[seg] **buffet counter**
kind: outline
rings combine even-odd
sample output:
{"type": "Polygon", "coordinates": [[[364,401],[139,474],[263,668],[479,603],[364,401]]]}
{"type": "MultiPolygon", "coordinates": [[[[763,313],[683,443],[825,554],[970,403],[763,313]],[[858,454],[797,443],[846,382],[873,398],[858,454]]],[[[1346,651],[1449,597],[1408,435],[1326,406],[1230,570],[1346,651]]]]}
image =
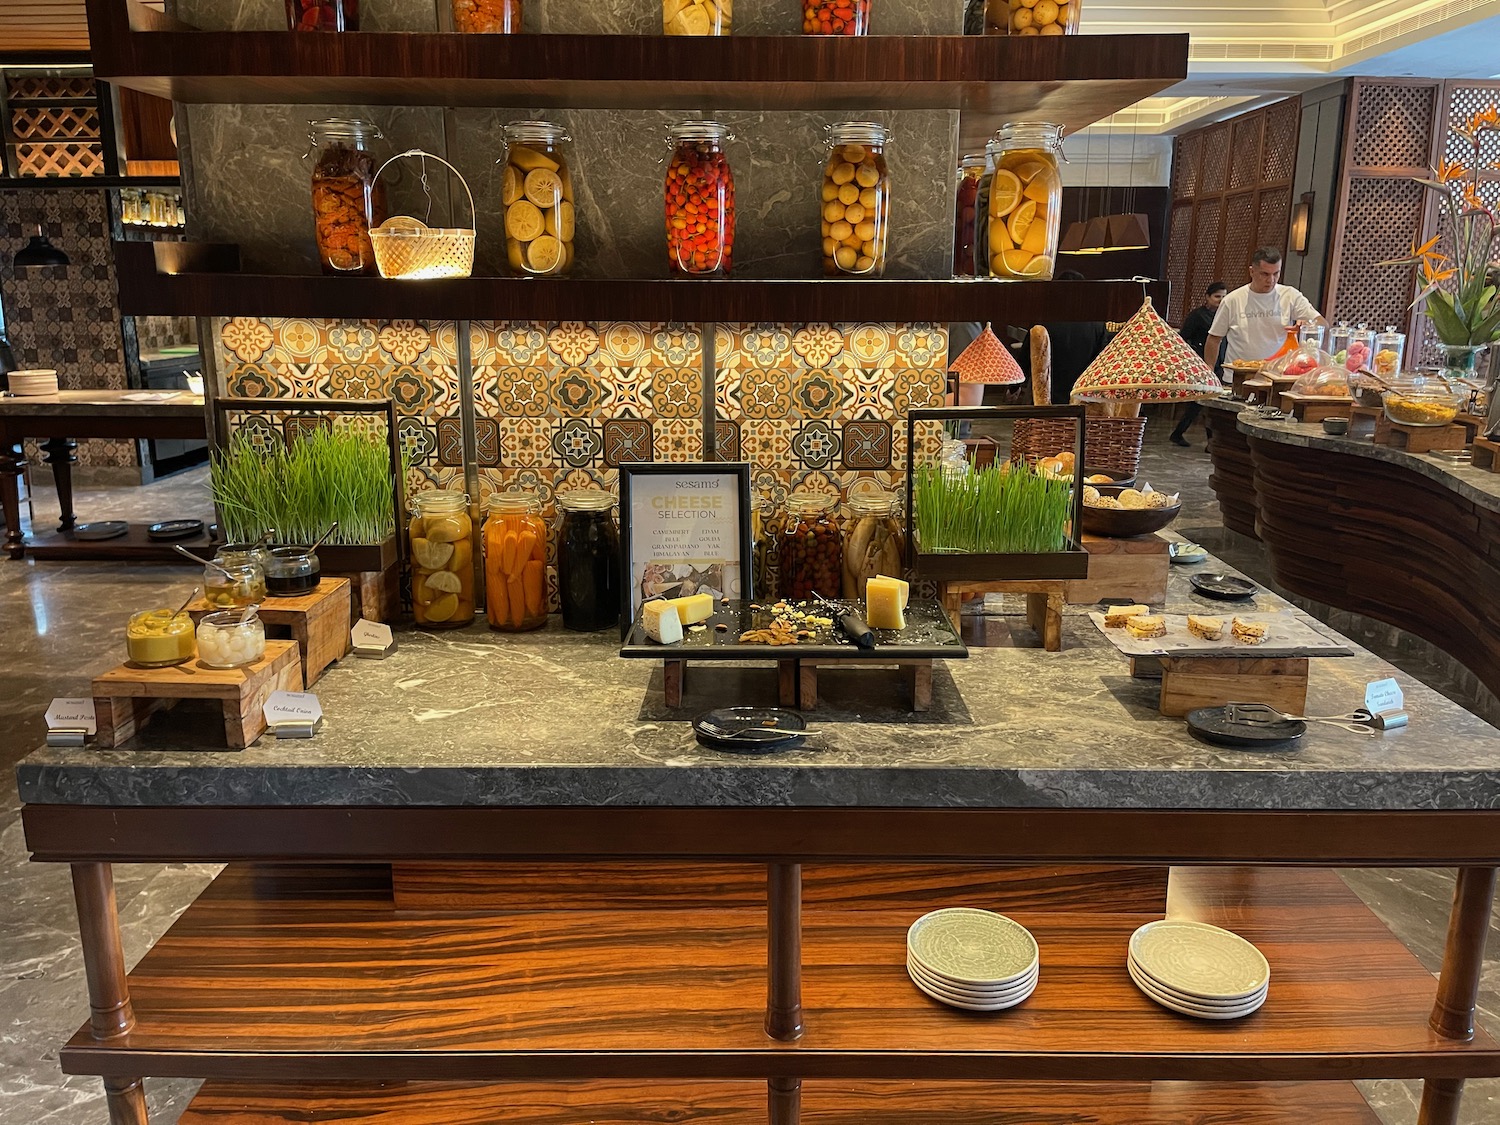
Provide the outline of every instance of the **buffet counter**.
{"type": "Polygon", "coordinates": [[[1500,695],[1500,637],[1493,625],[1500,612],[1500,474],[1372,443],[1368,438],[1328,436],[1318,424],[1268,420],[1230,404],[1214,404],[1209,408],[1214,487],[1228,527],[1257,535],[1264,543],[1279,586],[1322,603],[1381,620],[1428,640],[1468,668],[1490,691],[1500,695]]]}
{"type": "MultiPolygon", "coordinates": [[[[174,712],[122,751],[42,748],[18,766],[27,842],[35,860],[73,864],[93,1016],[61,1053],[65,1071],[105,1076],[113,1122],[146,1122],[141,1074],[208,1078],[184,1122],[338,1120],[485,1121],[502,1105],[553,1105],[566,1078],[571,1117],[647,1123],[671,1104],[794,1125],[803,1100],[843,1121],[869,1121],[883,1091],[914,1099],[888,1107],[904,1121],[984,1122],[1008,1111],[1119,1123],[1215,1113],[1230,1121],[1374,1125],[1353,1079],[1424,1077],[1423,1125],[1453,1125],[1465,1078],[1500,1075],[1500,1047],[1471,1023],[1500,851],[1500,732],[1402,676],[1411,725],[1371,735],[1313,723],[1297,749],[1251,753],[1204,745],[1155,707],[1159,683],[1139,678],[1076,606],[1065,621],[1063,652],[996,646],[938,668],[930,712],[897,711],[897,669],[827,672],[806,747],[765,757],[724,754],[697,745],[686,719],[715,704],[776,702],[775,672],[731,666],[698,676],[684,710],[664,707],[660,666],[618,659],[614,634],[406,633],[385,661],[345,659],[317,685],[328,726],[309,741],[265,738],[241,752],[215,749],[174,712]],[[934,1004],[909,987],[902,964],[905,928],[933,905],[984,905],[1016,915],[1042,944],[1039,990],[1014,1011],[983,1019],[934,1004]],[[1183,1019],[1152,1005],[1123,971],[1129,933],[1165,911],[1230,927],[1254,940],[1274,966],[1270,1000],[1255,1016],[1228,1024],[1183,1019]],[[1463,866],[1440,982],[1333,876],[1306,866],[1463,866]],[[223,860],[231,865],[127,977],[114,907],[112,862],[223,860]]],[[[1307,713],[1347,713],[1393,668],[1353,645],[1354,655],[1313,660],[1307,713]]],[[[1166,609],[1222,614],[1247,608],[1199,600],[1176,567],[1166,609]]],[[[1249,608],[1321,625],[1264,591],[1249,608]]]]}

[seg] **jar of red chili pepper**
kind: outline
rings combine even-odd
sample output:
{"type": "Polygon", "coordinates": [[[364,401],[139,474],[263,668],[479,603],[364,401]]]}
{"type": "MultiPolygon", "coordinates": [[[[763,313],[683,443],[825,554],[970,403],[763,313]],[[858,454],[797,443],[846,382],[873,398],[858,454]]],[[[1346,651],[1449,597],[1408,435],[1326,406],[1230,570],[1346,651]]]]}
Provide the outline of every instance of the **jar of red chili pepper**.
{"type": "Polygon", "coordinates": [[[711,121],[686,121],[670,128],[672,152],[665,179],[665,229],[670,271],[698,276],[731,272],[735,222],[734,181],[723,144],[732,137],[724,125],[711,121]]]}
{"type": "Polygon", "coordinates": [[[370,146],[382,134],[372,122],[356,119],[327,119],[309,122],[309,156],[315,157],[312,178],[312,199],[318,255],[324,274],[375,274],[376,268],[369,230],[387,219],[385,190],[377,178],[378,163],[370,146]]]}
{"type": "Polygon", "coordinates": [[[804,34],[861,36],[869,33],[870,0],[803,0],[804,34]]]}
{"type": "Polygon", "coordinates": [[[832,511],[835,498],[825,494],[805,492],[789,496],[780,549],[779,595],[786,600],[806,600],[815,592],[831,598],[842,589],[843,553],[843,535],[837,515],[832,511]]]}
{"type": "Polygon", "coordinates": [[[960,163],[955,210],[955,227],[953,273],[955,277],[976,277],[976,260],[975,255],[979,189],[989,162],[984,154],[968,154],[963,156],[960,163]]]}
{"type": "Polygon", "coordinates": [[[462,33],[499,34],[517,34],[522,32],[522,0],[450,0],[455,30],[462,33]]]}
{"type": "Polygon", "coordinates": [[[359,27],[359,0],[285,0],[289,30],[294,31],[357,31],[359,27]]]}

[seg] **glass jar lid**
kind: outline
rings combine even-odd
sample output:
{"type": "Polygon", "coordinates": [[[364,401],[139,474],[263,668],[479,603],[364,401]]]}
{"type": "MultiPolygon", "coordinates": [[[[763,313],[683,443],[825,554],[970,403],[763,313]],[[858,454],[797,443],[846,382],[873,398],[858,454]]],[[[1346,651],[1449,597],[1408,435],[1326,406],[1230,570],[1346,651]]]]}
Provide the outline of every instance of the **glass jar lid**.
{"type": "Polygon", "coordinates": [[[859,493],[851,493],[846,502],[851,513],[857,515],[890,515],[895,511],[896,497],[889,492],[876,490],[859,493]]]}
{"type": "Polygon", "coordinates": [[[965,171],[985,169],[989,163],[989,157],[987,153],[967,153],[962,156],[960,163],[960,169],[965,171]]]}
{"type": "Polygon", "coordinates": [[[205,565],[205,576],[209,577],[227,574],[230,581],[254,580],[263,575],[263,567],[260,561],[245,556],[239,561],[216,561],[205,565]]]}
{"type": "Polygon", "coordinates": [[[524,120],[506,124],[503,129],[503,136],[506,141],[552,144],[571,140],[563,126],[543,120],[524,120]]]}
{"type": "Polygon", "coordinates": [[[888,143],[890,132],[884,125],[875,122],[861,121],[847,121],[831,124],[827,129],[827,143],[831,146],[850,144],[883,145],[888,143]]]}
{"type": "Polygon", "coordinates": [[[362,141],[372,139],[383,139],[383,135],[378,126],[366,119],[346,118],[327,118],[308,121],[309,139],[315,142],[321,140],[347,140],[362,141]]]}
{"type": "Polygon", "coordinates": [[[733,138],[726,125],[712,120],[685,120],[669,128],[669,139],[674,142],[681,141],[704,141],[720,143],[733,138]]]}
{"type": "Polygon", "coordinates": [[[616,500],[613,494],[600,489],[588,488],[579,488],[560,493],[557,497],[557,506],[566,512],[600,512],[607,511],[615,505],[616,500]]]}
{"type": "Polygon", "coordinates": [[[788,510],[791,514],[799,516],[824,514],[831,510],[836,498],[828,494],[816,492],[800,492],[789,497],[787,503],[788,510]]]}
{"type": "Polygon", "coordinates": [[[492,491],[486,499],[486,512],[515,514],[519,513],[534,514],[540,511],[541,506],[538,494],[532,490],[492,491]]]}
{"type": "Polygon", "coordinates": [[[1034,147],[1057,151],[1061,150],[1064,126],[1059,124],[1039,122],[1006,122],[994,136],[1001,148],[1034,147]]]}
{"type": "Polygon", "coordinates": [[[207,625],[221,629],[248,628],[261,625],[258,616],[259,605],[250,605],[240,608],[213,612],[206,615],[200,620],[200,625],[207,625]]]}
{"type": "Polygon", "coordinates": [[[467,506],[469,498],[467,494],[456,490],[440,489],[433,489],[416,494],[411,501],[412,510],[417,513],[453,511],[467,506]]]}

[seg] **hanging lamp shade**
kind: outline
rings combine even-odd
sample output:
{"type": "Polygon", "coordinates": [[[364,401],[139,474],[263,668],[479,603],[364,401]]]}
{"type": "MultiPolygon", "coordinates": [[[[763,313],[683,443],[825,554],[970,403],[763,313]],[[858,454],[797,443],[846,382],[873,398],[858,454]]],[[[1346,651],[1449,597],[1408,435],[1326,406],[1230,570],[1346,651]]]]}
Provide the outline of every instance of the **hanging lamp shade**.
{"type": "Polygon", "coordinates": [[[983,331],[950,365],[948,370],[957,373],[961,383],[995,385],[1014,385],[1026,382],[1026,377],[1006,346],[998,339],[987,322],[983,331]]]}
{"type": "Polygon", "coordinates": [[[1106,219],[1102,216],[1097,216],[1088,220],[1083,243],[1083,251],[1089,253],[1102,253],[1109,245],[1108,225],[1106,219]]]}
{"type": "Polygon", "coordinates": [[[1086,222],[1074,221],[1069,224],[1060,241],[1059,252],[1063,254],[1080,254],[1090,252],[1083,249],[1087,226],[1086,222]]]}
{"type": "Polygon", "coordinates": [[[1219,395],[1224,385],[1186,341],[1161,318],[1148,299],[1079,378],[1071,392],[1074,402],[1159,402],[1192,400],[1219,395]]]}
{"type": "Polygon", "coordinates": [[[53,245],[47,237],[39,225],[36,234],[32,235],[27,244],[16,252],[13,262],[14,268],[49,267],[65,267],[71,264],[67,254],[53,245]]]}
{"type": "Polygon", "coordinates": [[[1140,214],[1125,213],[1109,216],[1107,220],[1109,246],[1110,250],[1136,250],[1147,249],[1151,246],[1146,217],[1140,214]]]}

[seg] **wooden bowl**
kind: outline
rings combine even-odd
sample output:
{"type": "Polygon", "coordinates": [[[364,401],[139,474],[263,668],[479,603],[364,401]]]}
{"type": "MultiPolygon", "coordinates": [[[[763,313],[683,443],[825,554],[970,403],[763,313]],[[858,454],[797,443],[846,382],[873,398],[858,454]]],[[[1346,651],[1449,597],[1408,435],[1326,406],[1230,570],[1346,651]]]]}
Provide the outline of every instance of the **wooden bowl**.
{"type": "MultiPolygon", "coordinates": [[[[1085,533],[1108,537],[1135,537],[1155,532],[1167,526],[1181,513],[1181,502],[1171,508],[1118,509],[1083,506],[1083,529],[1085,533]]],[[[1116,496],[1124,490],[1123,486],[1096,486],[1101,495],[1116,496]]]]}

